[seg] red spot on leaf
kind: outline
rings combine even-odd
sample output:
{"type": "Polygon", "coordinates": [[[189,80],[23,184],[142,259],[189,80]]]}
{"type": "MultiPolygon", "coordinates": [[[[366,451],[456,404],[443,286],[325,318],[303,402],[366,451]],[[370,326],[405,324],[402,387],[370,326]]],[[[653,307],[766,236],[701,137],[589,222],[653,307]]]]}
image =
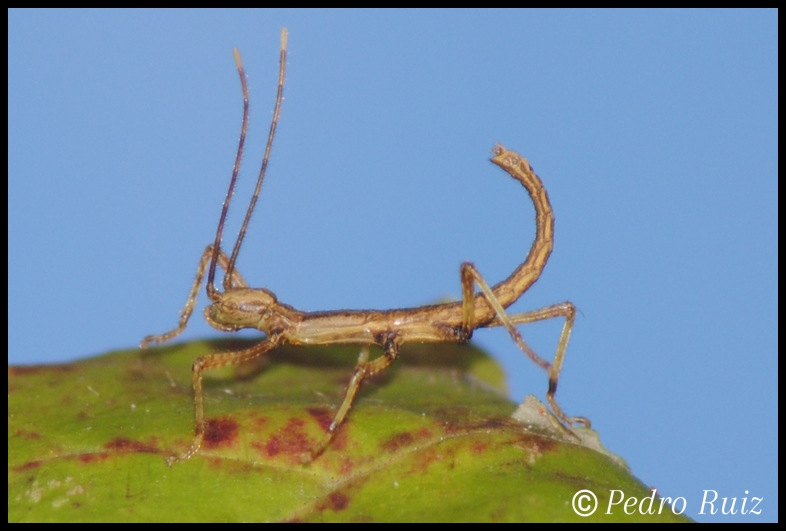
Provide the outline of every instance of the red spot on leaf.
{"type": "Polygon", "coordinates": [[[401,449],[412,445],[420,441],[433,439],[433,432],[428,428],[422,428],[415,432],[403,432],[396,434],[386,441],[382,443],[382,448],[387,451],[391,452],[395,452],[401,449]]]}
{"type": "Polygon", "coordinates": [[[348,431],[349,430],[345,429],[345,424],[342,424],[337,430],[334,438],[329,448],[338,451],[346,449],[347,445],[348,431]]]}
{"type": "Polygon", "coordinates": [[[122,437],[118,437],[111,440],[104,445],[104,448],[111,450],[122,452],[151,453],[157,453],[158,451],[155,446],[130,439],[122,437]]]}
{"type": "Polygon", "coordinates": [[[473,453],[480,454],[484,453],[488,446],[488,444],[483,442],[477,441],[471,445],[470,449],[473,453]]]}
{"type": "Polygon", "coordinates": [[[204,439],[204,444],[206,448],[215,448],[224,445],[231,445],[237,438],[239,426],[236,421],[228,417],[220,417],[206,420],[206,427],[204,439]]]}
{"type": "Polygon", "coordinates": [[[77,456],[79,460],[83,463],[89,463],[106,459],[109,457],[109,454],[105,452],[101,452],[97,453],[84,453],[77,456]]]}
{"type": "MultiPolygon", "coordinates": [[[[451,463],[454,458],[453,451],[443,446],[427,448],[423,451],[417,453],[411,467],[410,472],[412,474],[427,474],[430,466],[434,463],[446,462],[451,463]]],[[[450,464],[448,468],[453,468],[450,464]]]]}
{"type": "Polygon", "coordinates": [[[414,436],[408,432],[403,432],[395,435],[388,440],[382,443],[382,448],[389,452],[395,452],[402,448],[412,445],[415,441],[414,436]]]}
{"type": "Polygon", "coordinates": [[[348,459],[342,459],[339,469],[339,475],[346,476],[352,474],[354,468],[354,464],[352,460],[348,459]]]}
{"type": "Polygon", "coordinates": [[[272,457],[282,453],[290,455],[300,455],[310,449],[310,443],[304,428],[306,422],[302,419],[296,418],[291,418],[287,423],[268,439],[264,447],[265,452],[267,456],[272,457]]]}
{"type": "Polygon", "coordinates": [[[333,417],[329,409],[321,407],[315,407],[311,408],[307,408],[307,412],[314,418],[319,425],[322,430],[325,431],[329,428],[332,421],[333,417]]]}
{"type": "Polygon", "coordinates": [[[556,441],[547,438],[529,434],[525,434],[517,438],[515,444],[520,448],[540,454],[549,452],[553,452],[558,449],[558,445],[556,441]]]}
{"type": "Polygon", "coordinates": [[[415,434],[417,439],[422,440],[426,439],[430,439],[434,436],[433,435],[432,431],[428,428],[421,428],[415,434]]]}
{"type": "Polygon", "coordinates": [[[336,511],[340,511],[344,510],[348,506],[350,499],[345,494],[338,492],[333,492],[328,496],[328,500],[329,506],[332,510],[336,511]]]}
{"type": "Polygon", "coordinates": [[[24,437],[25,439],[29,439],[33,440],[42,438],[41,437],[41,435],[37,432],[33,432],[25,430],[19,429],[20,430],[16,430],[15,435],[18,437],[24,437]]]}
{"type": "Polygon", "coordinates": [[[32,460],[12,468],[16,472],[21,472],[37,468],[42,465],[42,461],[38,460],[32,460]]]}

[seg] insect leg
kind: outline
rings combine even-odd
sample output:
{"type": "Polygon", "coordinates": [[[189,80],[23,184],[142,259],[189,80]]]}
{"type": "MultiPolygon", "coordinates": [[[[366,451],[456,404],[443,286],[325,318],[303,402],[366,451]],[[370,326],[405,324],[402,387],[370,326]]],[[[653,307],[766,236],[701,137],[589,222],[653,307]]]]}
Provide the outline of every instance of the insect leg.
{"type": "Polygon", "coordinates": [[[358,363],[348,385],[343,402],[327,430],[320,441],[311,452],[303,457],[303,462],[309,462],[322,454],[335,437],[337,431],[350,409],[356,394],[364,378],[375,375],[388,367],[398,356],[399,343],[394,336],[386,342],[384,354],[370,362],[368,360],[369,354],[368,347],[364,346],[359,357],[358,363]]]}
{"type": "Polygon", "coordinates": [[[567,302],[528,312],[512,315],[508,315],[484,279],[472,264],[466,262],[461,265],[464,318],[462,330],[475,326],[471,313],[474,306],[474,282],[479,286],[483,295],[496,313],[497,317],[489,323],[482,326],[488,327],[495,326],[504,326],[522,351],[535,363],[547,371],[549,379],[547,398],[552,410],[559,419],[567,424],[572,425],[577,423],[589,427],[591,422],[585,417],[570,417],[565,414],[554,398],[568,342],[575,318],[576,309],[572,303],[567,302]],[[529,347],[515,327],[516,324],[523,324],[540,321],[563,316],[565,320],[555,355],[554,362],[550,363],[539,356],[529,347]]]}
{"type": "MultiPolygon", "coordinates": [[[[211,244],[205,249],[199,262],[196,277],[191,289],[186,305],[181,311],[178,327],[168,332],[158,335],[151,335],[144,338],[140,345],[142,349],[146,348],[151,344],[167,342],[181,334],[185,329],[194,309],[197,300],[199,288],[201,284],[213,251],[213,245],[211,244]]],[[[233,288],[244,287],[248,286],[240,274],[235,270],[233,270],[230,279],[233,288]]],[[[225,253],[219,249],[218,258],[218,264],[226,271],[229,260],[225,253]]]]}
{"type": "Polygon", "coordinates": [[[188,450],[179,456],[173,456],[167,459],[167,464],[171,466],[175,462],[189,459],[198,451],[204,439],[206,428],[204,413],[204,405],[202,379],[203,371],[230,365],[237,365],[256,358],[263,355],[283,342],[284,337],[280,335],[271,335],[264,341],[248,349],[235,352],[230,352],[215,354],[210,354],[199,358],[192,364],[192,380],[194,396],[195,416],[195,436],[191,445],[188,450]]]}

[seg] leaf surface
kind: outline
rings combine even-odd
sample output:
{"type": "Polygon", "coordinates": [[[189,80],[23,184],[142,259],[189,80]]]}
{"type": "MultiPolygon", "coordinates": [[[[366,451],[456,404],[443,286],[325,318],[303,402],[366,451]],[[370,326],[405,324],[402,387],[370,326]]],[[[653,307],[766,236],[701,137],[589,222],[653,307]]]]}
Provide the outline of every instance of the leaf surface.
{"type": "Polygon", "coordinates": [[[627,515],[618,504],[611,515],[604,514],[611,488],[640,499],[651,494],[620,462],[577,443],[546,424],[530,427],[510,417],[516,406],[505,396],[503,372],[492,359],[474,347],[443,344],[404,346],[399,360],[385,372],[365,383],[332,445],[316,461],[304,466],[299,457],[316,444],[336,412],[360,350],[356,347],[279,347],[260,363],[212,371],[205,374],[205,402],[208,430],[204,445],[192,459],[168,467],[164,459],[189,447],[194,428],[190,365],[198,356],[249,347],[247,340],[193,342],[153,349],[116,352],[63,365],[8,368],[8,521],[588,521],[611,520],[680,521],[665,504],[661,515],[627,515]],[[589,518],[578,517],[571,507],[572,497],[581,488],[595,491],[601,507],[589,518]]]}

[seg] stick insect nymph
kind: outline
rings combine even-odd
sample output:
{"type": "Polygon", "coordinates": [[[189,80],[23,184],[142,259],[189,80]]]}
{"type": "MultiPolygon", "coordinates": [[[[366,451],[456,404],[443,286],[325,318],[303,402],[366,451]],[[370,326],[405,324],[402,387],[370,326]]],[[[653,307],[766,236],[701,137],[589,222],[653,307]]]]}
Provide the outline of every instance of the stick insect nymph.
{"type": "Polygon", "coordinates": [[[235,331],[245,328],[256,328],[268,336],[255,346],[241,351],[206,355],[197,359],[192,368],[195,411],[195,437],[190,447],[182,455],[168,459],[169,464],[192,457],[200,449],[206,430],[202,386],[202,371],[242,363],[258,357],[285,343],[298,345],[357,344],[363,347],[342,403],[323,437],[303,460],[308,461],[317,457],[327,448],[347,415],[362,381],[388,367],[398,356],[401,345],[410,342],[468,342],[476,328],[504,326],[522,351],[548,373],[547,399],[556,417],[567,425],[580,424],[591,425],[585,417],[567,417],[555,400],[558,379],[575,317],[575,306],[568,302],[509,316],[504,309],[511,305],[539,278],[553,247],[554,217],[546,190],[526,159],[499,145],[495,146],[491,161],[523,185],[533,202],[536,213],[536,237],[524,262],[506,279],[490,288],[473,264],[465,262],[460,265],[462,300],[457,302],[393,310],[345,310],[318,312],[303,312],[279,302],[270,290],[250,288],[235,268],[236,260],[262,185],[280,112],[285,74],[287,33],[285,28],[281,36],[280,68],[275,108],[263,161],[254,192],[231,256],[227,256],[221,248],[223,228],[239,170],[248,124],[248,89],[239,51],[234,51],[244,99],[244,108],[239,145],[228,191],[219,221],[215,241],[205,249],[198,266],[197,274],[177,328],[164,334],[147,336],[140,347],[171,340],[184,330],[195,306],[198,290],[207,269],[206,292],[212,304],[205,309],[205,318],[212,327],[224,331],[235,331]],[[552,364],[536,354],[524,341],[514,325],[556,318],[566,318],[552,364]],[[224,269],[223,292],[217,290],[214,284],[217,265],[224,269]],[[368,345],[381,346],[385,354],[369,361],[368,345]],[[475,294],[475,283],[481,290],[475,294]]]}

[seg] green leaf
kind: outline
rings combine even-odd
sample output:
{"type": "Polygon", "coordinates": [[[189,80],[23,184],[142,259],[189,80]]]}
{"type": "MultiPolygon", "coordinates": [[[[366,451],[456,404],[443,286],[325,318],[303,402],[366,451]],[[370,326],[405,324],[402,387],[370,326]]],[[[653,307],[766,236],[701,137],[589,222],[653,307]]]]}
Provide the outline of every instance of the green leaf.
{"type": "MultiPolygon", "coordinates": [[[[505,397],[503,372],[492,359],[474,347],[446,344],[406,345],[394,366],[364,384],[347,419],[323,456],[305,466],[299,456],[316,444],[335,413],[359,353],[358,347],[280,347],[258,364],[212,371],[205,375],[205,402],[208,431],[203,447],[192,459],[167,467],[165,459],[188,448],[194,429],[190,365],[200,355],[249,347],[249,341],[201,341],[142,351],[116,352],[64,365],[8,367],[8,521],[668,521],[685,521],[664,504],[660,515],[626,514],[621,503],[605,515],[611,488],[640,499],[650,496],[650,490],[630,474],[621,461],[559,431],[539,402],[527,403],[530,419],[523,424],[510,416],[517,407],[505,397]],[[583,488],[594,491],[601,505],[593,515],[583,519],[570,508],[574,494],[583,488]]],[[[581,435],[589,441],[594,433],[589,430],[581,435]]]]}

